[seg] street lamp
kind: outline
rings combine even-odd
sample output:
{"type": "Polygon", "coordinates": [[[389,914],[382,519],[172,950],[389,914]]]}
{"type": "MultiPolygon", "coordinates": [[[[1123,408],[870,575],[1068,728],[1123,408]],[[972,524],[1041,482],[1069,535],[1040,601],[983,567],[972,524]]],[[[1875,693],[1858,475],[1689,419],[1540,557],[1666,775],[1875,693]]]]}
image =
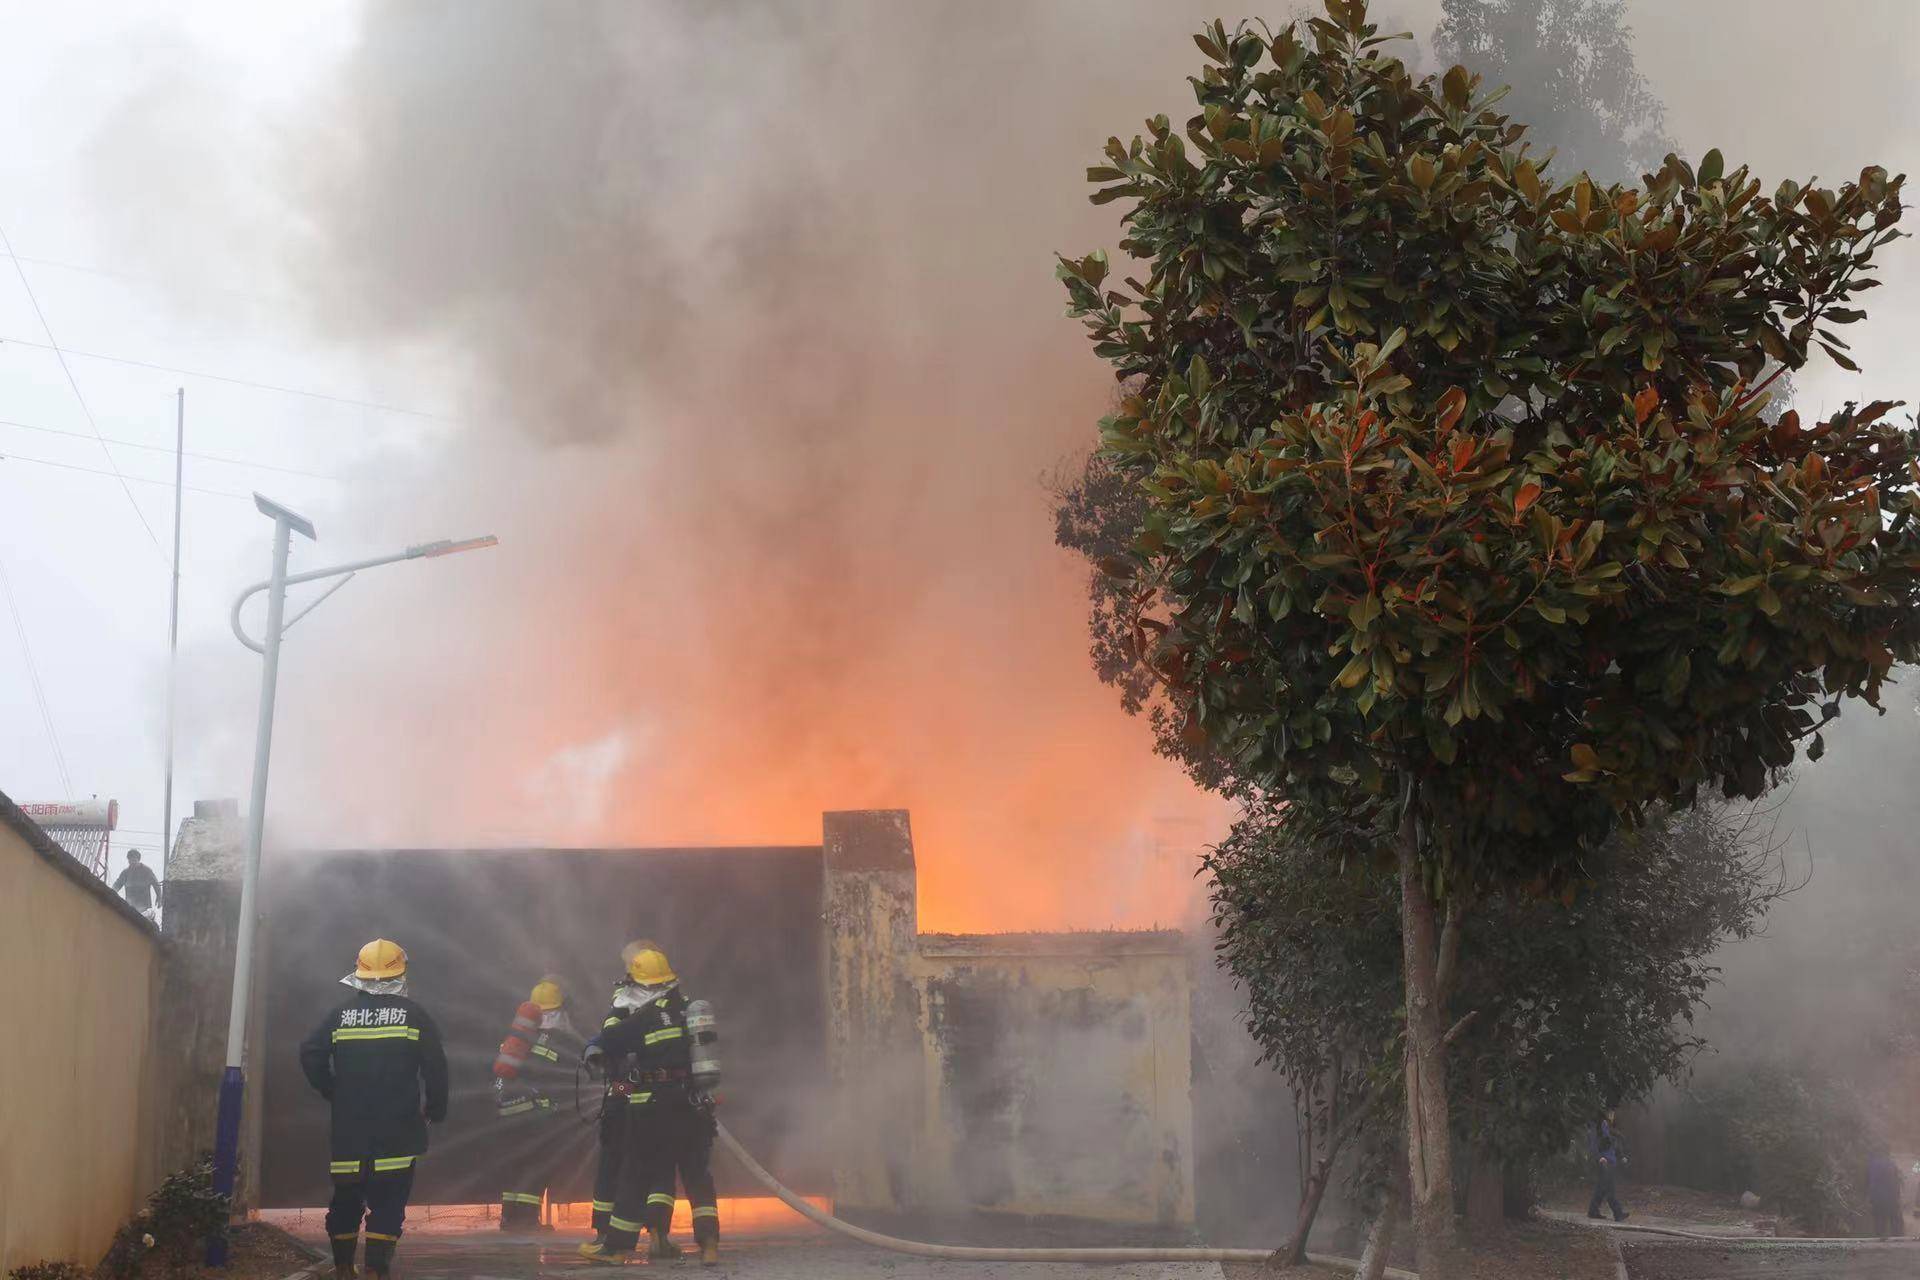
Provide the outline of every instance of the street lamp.
{"type": "MultiPolygon", "coordinates": [[[[439,556],[497,545],[492,535],[457,542],[445,540],[412,546],[400,552],[292,575],[287,573],[291,534],[316,539],[311,521],[255,492],[255,507],[276,522],[271,577],[244,590],[234,602],[231,627],[243,645],[263,655],[262,679],[230,1013],[225,1066],[219,1095],[214,1160],[214,1191],[231,1199],[235,1188],[244,1085],[243,1060],[256,920],[255,903],[260,863],[280,646],[283,634],[360,571],[403,560],[439,556]],[[334,577],[341,579],[292,619],[283,618],[287,586],[334,577]],[[267,626],[263,640],[255,641],[243,629],[240,612],[248,600],[263,590],[268,592],[267,626]]],[[[227,1243],[223,1232],[208,1241],[207,1265],[224,1266],[227,1260],[227,1243]]]]}

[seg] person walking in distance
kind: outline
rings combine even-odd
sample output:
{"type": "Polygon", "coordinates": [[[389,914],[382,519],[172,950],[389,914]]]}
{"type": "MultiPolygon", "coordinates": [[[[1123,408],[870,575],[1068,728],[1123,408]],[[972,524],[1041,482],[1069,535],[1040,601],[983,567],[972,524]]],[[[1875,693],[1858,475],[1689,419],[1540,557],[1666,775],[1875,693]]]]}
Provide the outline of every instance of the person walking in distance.
{"type": "Polygon", "coordinates": [[[407,953],[393,941],[378,938],[360,949],[355,970],[340,980],[355,993],[328,1014],[298,1048],[301,1065],[309,1084],[331,1104],[330,1170],[334,1190],[326,1218],[337,1280],[352,1279],[363,1217],[366,1229],[365,1263],[369,1276],[386,1280],[401,1232],[417,1162],[428,1147],[427,1125],[447,1118],[449,1078],[447,1062],[437,1024],[408,994],[407,953]]]}
{"type": "Polygon", "coordinates": [[[1623,1144],[1615,1128],[1616,1112],[1608,1106],[1588,1133],[1588,1150],[1594,1166],[1595,1182],[1588,1210],[1588,1218],[1601,1218],[1600,1207],[1604,1199],[1610,1208],[1616,1221],[1625,1221],[1630,1215],[1621,1205],[1617,1195],[1618,1172],[1625,1159],[1623,1144]]]}
{"type": "Polygon", "coordinates": [[[1866,1187],[1873,1223],[1873,1234],[1880,1239],[1901,1238],[1905,1235],[1902,1202],[1902,1176],[1886,1145],[1882,1144],[1868,1163],[1866,1187]]]}
{"type": "Polygon", "coordinates": [[[117,893],[123,893],[127,902],[149,920],[154,920],[160,892],[160,883],[150,868],[143,864],[141,850],[129,849],[126,866],[111,887],[117,893]]]}

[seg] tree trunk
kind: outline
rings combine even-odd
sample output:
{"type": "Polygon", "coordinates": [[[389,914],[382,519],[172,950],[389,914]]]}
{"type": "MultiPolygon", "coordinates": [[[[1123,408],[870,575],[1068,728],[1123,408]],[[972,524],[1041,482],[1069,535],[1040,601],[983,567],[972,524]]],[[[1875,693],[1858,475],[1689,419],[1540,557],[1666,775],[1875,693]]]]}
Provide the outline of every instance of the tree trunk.
{"type": "MultiPolygon", "coordinates": [[[[1403,945],[1407,1015],[1405,1066],[1410,1204],[1418,1271],[1423,1280],[1456,1280],[1460,1273],[1454,1215],[1442,988],[1443,948],[1435,907],[1420,865],[1416,806],[1409,797],[1398,841],[1402,885],[1403,945]]],[[[1449,917],[1447,943],[1457,945],[1457,919],[1449,917]]]]}
{"type": "Polygon", "coordinates": [[[1505,1165],[1502,1172],[1503,1190],[1503,1212],[1507,1219],[1522,1220],[1530,1217],[1539,1199],[1534,1186],[1534,1170],[1529,1162],[1517,1160],[1505,1165]]]}
{"type": "Polygon", "coordinates": [[[1396,1163],[1394,1179],[1381,1207],[1371,1223],[1355,1274],[1355,1280],[1382,1280],[1397,1233],[1407,1189],[1407,1165],[1402,1161],[1396,1163]]]}
{"type": "Polygon", "coordinates": [[[1502,1165],[1485,1148],[1476,1148],[1473,1153],[1466,1198],[1466,1218],[1469,1232],[1482,1239],[1499,1230],[1504,1218],[1505,1185],[1502,1165]]]}
{"type": "Polygon", "coordinates": [[[1295,1232],[1288,1242],[1268,1260],[1274,1266],[1298,1266],[1306,1263],[1308,1237],[1329,1185],[1333,1161],[1330,1151],[1318,1161],[1305,1186],[1298,1213],[1295,1232]]]}

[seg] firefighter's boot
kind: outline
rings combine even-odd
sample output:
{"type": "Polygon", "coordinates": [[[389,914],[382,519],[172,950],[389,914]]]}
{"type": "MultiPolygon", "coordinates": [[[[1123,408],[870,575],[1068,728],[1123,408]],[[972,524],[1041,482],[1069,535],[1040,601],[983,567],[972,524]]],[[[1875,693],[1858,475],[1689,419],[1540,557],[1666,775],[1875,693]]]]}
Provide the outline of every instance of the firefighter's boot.
{"type": "Polygon", "coordinates": [[[683,1252],[681,1247],[671,1241],[665,1230],[657,1229],[652,1230],[650,1247],[647,1255],[653,1260],[671,1260],[680,1258],[683,1252]]]}
{"type": "Polygon", "coordinates": [[[580,1257],[591,1263],[616,1266],[623,1265],[633,1257],[632,1249],[618,1249],[610,1246],[603,1237],[596,1237],[595,1240],[582,1244],[577,1251],[580,1257]]]}
{"type": "Polygon", "coordinates": [[[699,1255],[702,1266],[714,1266],[719,1262],[719,1240],[715,1237],[710,1237],[700,1243],[699,1255]]]}

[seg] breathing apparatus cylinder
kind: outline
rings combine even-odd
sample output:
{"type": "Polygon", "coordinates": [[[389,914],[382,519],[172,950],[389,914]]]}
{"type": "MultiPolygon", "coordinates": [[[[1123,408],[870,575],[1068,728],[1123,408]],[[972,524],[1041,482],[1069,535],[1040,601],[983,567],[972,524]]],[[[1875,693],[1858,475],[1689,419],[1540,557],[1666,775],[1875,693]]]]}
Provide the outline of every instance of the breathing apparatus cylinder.
{"type": "Polygon", "coordinates": [[[503,1080],[515,1080],[524,1066],[533,1042],[538,1036],[543,1011],[538,1004],[528,1000],[519,1005],[507,1036],[500,1045],[493,1067],[493,1074],[503,1080]]]}
{"type": "Polygon", "coordinates": [[[696,1086],[709,1091],[720,1083],[721,1071],[716,1024],[712,1004],[706,1000],[700,999],[689,1002],[685,1014],[686,1028],[692,1042],[691,1051],[690,1074],[696,1086]]]}

